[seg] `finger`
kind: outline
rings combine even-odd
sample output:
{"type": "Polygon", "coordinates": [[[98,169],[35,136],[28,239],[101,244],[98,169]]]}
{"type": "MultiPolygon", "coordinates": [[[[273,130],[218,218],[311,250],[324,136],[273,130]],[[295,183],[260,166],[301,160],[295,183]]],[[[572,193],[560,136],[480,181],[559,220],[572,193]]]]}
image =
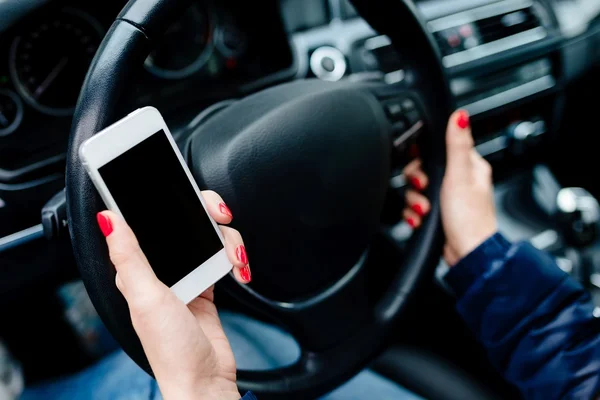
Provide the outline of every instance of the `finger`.
{"type": "Polygon", "coordinates": [[[217,223],[222,224],[228,224],[232,221],[233,217],[231,212],[229,208],[223,200],[217,193],[213,191],[208,190],[206,191],[202,191],[202,195],[205,201],[208,213],[217,223]]]}
{"type": "Polygon", "coordinates": [[[407,164],[403,170],[404,175],[410,175],[415,171],[421,169],[421,161],[420,159],[416,159],[407,164]]]}
{"type": "Polygon", "coordinates": [[[417,159],[408,164],[404,169],[404,174],[407,180],[415,189],[420,190],[424,190],[428,185],[428,177],[423,171],[421,167],[421,161],[417,159]]]}
{"type": "Polygon", "coordinates": [[[410,226],[414,229],[419,228],[421,224],[421,218],[416,212],[409,208],[405,208],[403,212],[403,217],[409,225],[410,226]]]}
{"type": "Polygon", "coordinates": [[[100,228],[105,236],[108,245],[110,258],[117,272],[116,282],[117,286],[129,303],[137,297],[147,298],[160,293],[166,286],[159,281],[143,253],[133,232],[123,219],[115,213],[110,211],[104,211],[97,214],[97,220],[100,228]]]}
{"type": "Polygon", "coordinates": [[[238,231],[232,228],[221,226],[220,228],[223,234],[225,241],[225,246],[228,258],[233,266],[233,276],[241,283],[246,284],[251,281],[251,274],[248,257],[241,235],[238,231]]]}
{"type": "Polygon", "coordinates": [[[493,174],[492,168],[488,161],[483,158],[476,150],[473,150],[471,158],[474,171],[475,181],[484,187],[492,184],[492,180],[493,174]]]}
{"type": "Polygon", "coordinates": [[[477,166],[478,169],[482,169],[485,172],[492,172],[492,169],[490,163],[483,157],[478,153],[476,149],[473,149],[471,153],[472,155],[471,154],[472,163],[477,166]]]}
{"type": "Polygon", "coordinates": [[[469,114],[463,110],[459,110],[452,114],[449,120],[446,137],[447,153],[447,169],[451,171],[462,172],[469,167],[471,160],[471,152],[474,146],[474,142],[471,131],[469,114]]]}
{"type": "Polygon", "coordinates": [[[443,257],[447,265],[451,267],[455,265],[459,260],[459,258],[455,251],[447,244],[444,247],[443,257]]]}
{"type": "Polygon", "coordinates": [[[406,202],[407,206],[417,213],[418,215],[422,217],[426,215],[430,212],[431,208],[430,202],[425,196],[418,192],[413,190],[407,190],[405,194],[406,202]]]}

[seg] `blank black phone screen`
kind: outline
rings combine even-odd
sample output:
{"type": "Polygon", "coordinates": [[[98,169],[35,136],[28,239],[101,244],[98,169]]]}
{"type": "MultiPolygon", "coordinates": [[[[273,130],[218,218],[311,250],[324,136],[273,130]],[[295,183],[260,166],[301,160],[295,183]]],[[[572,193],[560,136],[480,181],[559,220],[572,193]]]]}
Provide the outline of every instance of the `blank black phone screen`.
{"type": "Polygon", "coordinates": [[[125,219],[135,234],[142,249],[159,279],[170,287],[206,261],[224,247],[178,159],[164,131],[160,130],[100,168],[99,172],[125,219]]]}

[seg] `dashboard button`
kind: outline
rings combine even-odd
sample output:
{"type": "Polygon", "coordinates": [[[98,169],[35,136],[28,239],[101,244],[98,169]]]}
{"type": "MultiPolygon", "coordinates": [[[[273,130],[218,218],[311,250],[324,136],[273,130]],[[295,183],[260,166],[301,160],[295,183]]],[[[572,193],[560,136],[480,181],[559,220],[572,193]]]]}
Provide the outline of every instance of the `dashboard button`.
{"type": "Polygon", "coordinates": [[[448,45],[452,48],[457,48],[460,46],[461,42],[460,36],[456,34],[452,34],[447,37],[447,41],[448,45]]]}
{"type": "Polygon", "coordinates": [[[411,111],[415,109],[417,107],[412,99],[405,99],[402,103],[402,107],[405,112],[411,111]]]}
{"type": "Polygon", "coordinates": [[[321,61],[321,65],[324,70],[331,73],[332,72],[334,71],[335,67],[335,62],[332,58],[328,57],[323,57],[323,58],[321,61]]]}
{"type": "Polygon", "coordinates": [[[464,40],[464,45],[465,49],[469,49],[475,47],[479,45],[479,41],[474,37],[469,37],[464,40]]]}
{"type": "Polygon", "coordinates": [[[464,38],[468,38],[472,36],[473,36],[473,29],[471,25],[469,24],[467,24],[460,27],[459,30],[460,35],[464,38]]]}
{"type": "Polygon", "coordinates": [[[420,119],[421,121],[421,116],[419,112],[417,110],[413,110],[408,112],[405,114],[405,117],[409,125],[415,125],[420,119]]]}
{"type": "Polygon", "coordinates": [[[390,102],[385,105],[385,110],[387,115],[391,120],[396,121],[402,118],[403,114],[402,106],[400,101],[399,100],[395,100],[390,102]]]}
{"type": "Polygon", "coordinates": [[[405,133],[407,129],[407,125],[404,121],[400,120],[394,124],[392,128],[393,130],[393,136],[395,139],[399,137],[404,133],[405,133]]]}
{"type": "Polygon", "coordinates": [[[318,78],[325,81],[338,81],[343,78],[347,71],[347,63],[344,54],[337,48],[329,46],[323,46],[316,49],[312,54],[309,62],[312,73],[318,78]]]}

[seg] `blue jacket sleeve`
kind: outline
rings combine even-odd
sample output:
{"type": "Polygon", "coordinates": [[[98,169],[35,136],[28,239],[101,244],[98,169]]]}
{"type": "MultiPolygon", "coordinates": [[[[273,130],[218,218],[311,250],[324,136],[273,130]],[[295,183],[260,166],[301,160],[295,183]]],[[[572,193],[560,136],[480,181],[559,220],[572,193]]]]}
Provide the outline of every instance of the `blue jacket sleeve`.
{"type": "Polygon", "coordinates": [[[252,392],[248,392],[240,399],[243,400],[257,400],[257,398],[252,392]]]}
{"type": "Polygon", "coordinates": [[[557,267],[552,258],[527,243],[512,244],[499,234],[495,234],[451,269],[444,279],[457,295],[457,308],[459,313],[485,348],[491,361],[507,380],[518,387],[525,399],[590,399],[597,394],[600,386],[600,320],[592,315],[594,307],[588,293],[578,283],[557,267]]]}

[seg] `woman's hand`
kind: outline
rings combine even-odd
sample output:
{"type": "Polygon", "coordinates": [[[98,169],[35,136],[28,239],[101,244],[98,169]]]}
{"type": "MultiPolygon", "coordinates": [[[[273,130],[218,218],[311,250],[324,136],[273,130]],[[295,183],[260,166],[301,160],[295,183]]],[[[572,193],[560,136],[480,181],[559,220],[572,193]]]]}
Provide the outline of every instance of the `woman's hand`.
{"type": "MultiPolygon", "coordinates": [[[[213,302],[214,296],[212,287],[187,305],[180,301],[168,287],[158,280],[137,242],[135,235],[121,217],[111,211],[104,211],[97,215],[99,226],[106,237],[111,259],[116,269],[116,284],[128,303],[133,326],[140,339],[165,400],[204,399],[240,399],[236,383],[236,364],[228,341],[221,326],[217,310],[213,302]]],[[[225,246],[230,262],[234,265],[233,274],[240,283],[249,283],[251,276],[246,253],[240,233],[231,228],[220,226],[225,240],[225,246]]],[[[204,191],[203,195],[210,215],[218,224],[229,224],[232,219],[231,212],[220,197],[212,191],[204,191]]]]}
{"type": "MultiPolygon", "coordinates": [[[[493,197],[492,174],[491,165],[476,152],[470,126],[469,115],[464,111],[457,111],[450,118],[446,133],[447,156],[447,166],[441,190],[441,208],[442,222],[446,237],[446,245],[444,251],[444,258],[451,267],[497,231],[497,227],[493,197]]],[[[406,191],[406,203],[407,207],[404,211],[404,218],[414,228],[418,228],[424,216],[430,211],[431,205],[427,198],[420,192],[428,186],[428,178],[421,168],[420,160],[415,160],[405,168],[404,173],[413,188],[406,191]]]]}

